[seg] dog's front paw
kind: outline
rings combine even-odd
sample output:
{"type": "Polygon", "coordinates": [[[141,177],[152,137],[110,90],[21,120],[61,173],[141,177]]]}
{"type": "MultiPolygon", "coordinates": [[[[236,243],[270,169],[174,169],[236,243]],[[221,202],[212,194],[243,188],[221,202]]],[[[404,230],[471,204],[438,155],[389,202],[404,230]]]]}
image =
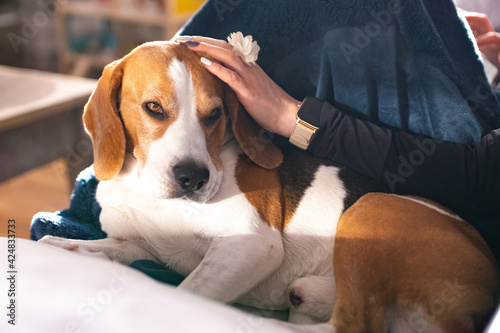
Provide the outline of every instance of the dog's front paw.
{"type": "Polygon", "coordinates": [[[39,240],[39,242],[48,244],[62,248],[71,251],[77,250],[79,246],[74,240],[58,237],[47,235],[45,236],[39,240]]]}
{"type": "Polygon", "coordinates": [[[311,324],[321,322],[326,322],[331,317],[336,291],[333,276],[306,276],[296,280],[289,286],[288,291],[289,304],[291,310],[289,320],[296,323],[307,324],[311,324]]]}
{"type": "Polygon", "coordinates": [[[80,240],[76,240],[46,235],[37,242],[39,242],[47,244],[61,248],[66,250],[75,252],[91,256],[109,259],[107,255],[101,251],[101,247],[93,246],[88,241],[80,240]]]}

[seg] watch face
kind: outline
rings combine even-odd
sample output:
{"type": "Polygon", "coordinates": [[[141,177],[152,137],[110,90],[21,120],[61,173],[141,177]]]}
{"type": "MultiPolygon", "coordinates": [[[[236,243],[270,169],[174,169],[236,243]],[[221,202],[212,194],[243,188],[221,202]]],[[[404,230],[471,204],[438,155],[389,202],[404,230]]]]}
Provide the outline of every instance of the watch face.
{"type": "Polygon", "coordinates": [[[297,113],[298,117],[302,120],[316,127],[319,127],[320,121],[321,112],[323,107],[324,102],[312,97],[306,97],[303,102],[297,113]]]}

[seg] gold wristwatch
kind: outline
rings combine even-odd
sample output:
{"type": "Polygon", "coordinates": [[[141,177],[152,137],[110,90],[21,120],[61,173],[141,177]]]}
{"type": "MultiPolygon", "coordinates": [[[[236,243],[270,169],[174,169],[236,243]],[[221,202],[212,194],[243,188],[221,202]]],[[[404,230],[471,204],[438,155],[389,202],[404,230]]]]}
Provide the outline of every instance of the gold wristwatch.
{"type": "Polygon", "coordinates": [[[310,119],[312,117],[306,113],[306,110],[310,110],[316,107],[322,107],[323,102],[311,97],[306,97],[302,103],[301,103],[297,112],[296,128],[289,138],[289,142],[301,149],[305,150],[307,149],[315,134],[319,128],[316,124],[319,124],[319,119],[310,119]]]}

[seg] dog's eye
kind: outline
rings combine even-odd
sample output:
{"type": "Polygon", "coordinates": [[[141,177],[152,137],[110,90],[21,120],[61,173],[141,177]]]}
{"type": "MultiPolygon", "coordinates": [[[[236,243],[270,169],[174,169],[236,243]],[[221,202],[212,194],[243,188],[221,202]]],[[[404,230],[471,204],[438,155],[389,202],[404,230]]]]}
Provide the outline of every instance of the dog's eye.
{"type": "Polygon", "coordinates": [[[152,102],[148,102],[147,104],[146,102],[146,106],[149,111],[157,113],[160,112],[162,112],[162,108],[161,107],[158,103],[152,102]]]}
{"type": "Polygon", "coordinates": [[[222,114],[222,112],[221,108],[214,108],[209,115],[205,120],[205,125],[208,126],[213,124],[219,119],[222,114]]]}
{"type": "Polygon", "coordinates": [[[145,103],[144,103],[143,107],[148,113],[156,118],[160,119],[164,119],[165,117],[165,115],[163,109],[160,104],[159,104],[155,102],[147,102],[145,103]]]}

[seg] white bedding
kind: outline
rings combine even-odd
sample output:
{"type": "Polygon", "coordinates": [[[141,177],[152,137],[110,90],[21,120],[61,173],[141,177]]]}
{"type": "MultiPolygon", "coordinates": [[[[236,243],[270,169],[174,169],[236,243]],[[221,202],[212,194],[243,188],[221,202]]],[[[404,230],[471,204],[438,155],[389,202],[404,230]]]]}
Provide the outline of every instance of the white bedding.
{"type": "MultiPolygon", "coordinates": [[[[322,325],[314,327],[294,326],[275,320],[262,318],[226,305],[214,302],[156,281],[140,272],[123,265],[99,258],[89,257],[44,244],[22,239],[17,239],[15,265],[16,274],[15,297],[9,297],[10,283],[7,278],[11,277],[8,258],[8,243],[6,238],[0,238],[0,269],[5,275],[0,280],[0,302],[3,313],[0,313],[0,332],[67,333],[132,332],[136,333],[167,332],[230,332],[239,333],[262,332],[328,332],[333,330],[329,327],[322,325]],[[7,307],[11,299],[15,299],[15,327],[7,322],[11,319],[6,315],[11,311],[7,307]]],[[[487,332],[500,332],[500,314],[487,332]]]]}
{"type": "Polygon", "coordinates": [[[0,238],[0,270],[5,274],[0,280],[0,301],[2,312],[0,316],[0,332],[34,332],[38,333],[89,332],[223,332],[292,332],[296,330],[276,320],[264,319],[228,306],[211,301],[155,281],[142,273],[126,266],[103,259],[85,256],[40,243],[21,239],[17,240],[15,266],[16,270],[15,303],[16,310],[15,326],[8,324],[10,310],[6,308],[11,298],[7,295],[10,288],[9,276],[7,238],[0,238]]]}

